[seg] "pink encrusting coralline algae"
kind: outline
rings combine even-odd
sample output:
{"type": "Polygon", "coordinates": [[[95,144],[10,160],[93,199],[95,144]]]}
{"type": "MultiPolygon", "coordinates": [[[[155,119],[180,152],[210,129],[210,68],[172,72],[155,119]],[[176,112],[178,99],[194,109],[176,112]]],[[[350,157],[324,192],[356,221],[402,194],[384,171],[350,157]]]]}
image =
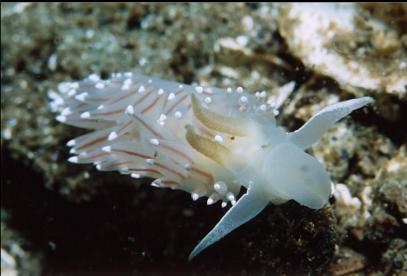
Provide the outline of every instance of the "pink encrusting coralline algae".
{"type": "Polygon", "coordinates": [[[292,199],[310,208],[321,208],[330,197],[332,185],[328,173],[318,161],[304,151],[316,142],[331,125],[354,110],[372,102],[372,98],[364,97],[337,103],[322,109],[298,130],[288,133],[276,125],[272,107],[267,102],[265,92],[258,92],[254,95],[245,92],[241,87],[223,89],[183,84],[133,73],[116,73],[107,81],[94,74],[79,82],[63,82],[58,87],[59,92],[50,92],[51,108],[60,114],[55,118],[64,124],[90,129],[89,133],[69,141],[70,153],[75,154],[68,160],[74,163],[93,163],[100,171],[117,171],[135,178],[147,177],[154,178],[153,186],[180,189],[190,193],[194,201],[205,195],[209,205],[221,200],[223,208],[229,202],[233,205],[219,222],[193,250],[190,259],[206,248],[258,214],[269,203],[280,204],[292,199]],[[248,191],[237,201],[236,197],[243,185],[248,191]]]}

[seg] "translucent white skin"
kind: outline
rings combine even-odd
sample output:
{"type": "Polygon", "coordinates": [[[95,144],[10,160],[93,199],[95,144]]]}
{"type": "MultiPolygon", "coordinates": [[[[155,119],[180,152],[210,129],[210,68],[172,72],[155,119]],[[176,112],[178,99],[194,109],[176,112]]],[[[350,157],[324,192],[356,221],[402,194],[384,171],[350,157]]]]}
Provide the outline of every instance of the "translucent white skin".
{"type": "Polygon", "coordinates": [[[315,115],[297,131],[287,133],[276,125],[272,108],[267,104],[266,93],[248,94],[241,88],[227,90],[211,87],[193,86],[132,73],[117,73],[108,80],[102,80],[94,74],[79,82],[67,82],[59,85],[59,93],[49,92],[51,109],[60,114],[55,118],[63,123],[92,130],[91,132],[69,141],[70,153],[76,154],[68,159],[74,163],[93,163],[99,171],[117,171],[135,178],[146,177],[155,178],[153,186],[180,189],[190,193],[193,200],[206,195],[208,206],[221,199],[224,208],[229,201],[233,206],[190,254],[190,260],[203,250],[255,216],[269,203],[280,204],[292,199],[310,208],[319,209],[326,203],[331,193],[331,185],[328,173],[318,161],[304,151],[317,141],[330,126],[353,111],[373,101],[370,96],[341,102],[328,106],[315,115]],[[247,187],[247,193],[235,202],[241,186],[247,187]]]}
{"type": "Polygon", "coordinates": [[[274,146],[264,152],[264,157],[256,156],[253,161],[253,168],[262,168],[255,181],[251,181],[247,192],[223,217],[218,223],[201,241],[190,254],[189,261],[203,250],[255,216],[265,208],[268,203],[280,204],[292,199],[310,208],[319,209],[327,202],[332,192],[330,178],[324,167],[312,156],[303,151],[317,142],[326,130],[336,122],[356,109],[360,108],[373,101],[370,97],[359,98],[341,102],[328,106],[316,114],[299,129],[291,133],[285,133],[277,128],[269,131],[271,143],[275,142],[274,146]]]}

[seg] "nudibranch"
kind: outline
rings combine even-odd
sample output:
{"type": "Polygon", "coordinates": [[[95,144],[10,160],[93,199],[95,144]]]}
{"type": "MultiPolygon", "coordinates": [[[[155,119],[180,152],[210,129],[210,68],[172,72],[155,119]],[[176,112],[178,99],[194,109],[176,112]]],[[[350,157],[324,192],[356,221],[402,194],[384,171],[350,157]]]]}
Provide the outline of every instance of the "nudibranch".
{"type": "Polygon", "coordinates": [[[270,203],[281,204],[292,199],[305,206],[315,209],[321,208],[328,200],[332,192],[330,178],[323,165],[305,151],[318,141],[325,131],[341,118],[373,101],[369,96],[340,102],[324,108],[316,114],[298,130],[288,133],[277,126],[272,107],[267,103],[265,91],[253,95],[246,92],[240,87],[223,89],[183,84],[133,73],[115,73],[107,81],[94,74],[79,82],[64,82],[58,85],[59,92],[50,91],[51,108],[60,114],[55,119],[66,124],[87,129],[91,132],[69,141],[70,153],[74,154],[68,161],[75,163],[93,163],[99,171],[117,171],[135,178],[147,177],[155,179],[152,186],[180,189],[190,193],[193,200],[206,196],[208,205],[221,201],[224,208],[229,201],[232,206],[215,226],[190,253],[189,260],[241,225],[252,219],[270,203]],[[246,188],[246,193],[237,200],[237,196],[242,186],[246,188]]]}

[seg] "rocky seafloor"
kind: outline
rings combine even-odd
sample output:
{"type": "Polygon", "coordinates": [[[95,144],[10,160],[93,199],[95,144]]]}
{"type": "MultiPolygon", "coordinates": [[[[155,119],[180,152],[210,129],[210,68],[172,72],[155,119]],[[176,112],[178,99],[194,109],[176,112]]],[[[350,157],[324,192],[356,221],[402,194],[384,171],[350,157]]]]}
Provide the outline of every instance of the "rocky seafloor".
{"type": "Polygon", "coordinates": [[[407,6],[403,4],[184,4],[5,4],[1,4],[1,273],[5,275],[258,275],[305,275],[310,273],[328,275],[406,275],[407,267],[407,93],[407,6]],[[60,81],[82,79],[93,72],[107,78],[112,72],[133,71],[187,83],[200,83],[219,87],[240,86],[251,92],[262,90],[279,106],[278,122],[289,130],[297,128],[326,104],[367,94],[375,99],[374,105],[355,112],[335,125],[310,152],[328,168],[336,188],[329,204],[320,210],[312,210],[293,202],[277,206],[270,205],[258,216],[204,252],[191,262],[186,261],[189,252],[226,211],[217,204],[208,207],[205,200],[192,201],[188,193],[150,187],[148,179],[138,181],[113,173],[100,173],[91,166],[76,166],[65,161],[69,155],[66,142],[84,131],[57,123],[48,104],[48,90],[54,90],[60,81]]]}

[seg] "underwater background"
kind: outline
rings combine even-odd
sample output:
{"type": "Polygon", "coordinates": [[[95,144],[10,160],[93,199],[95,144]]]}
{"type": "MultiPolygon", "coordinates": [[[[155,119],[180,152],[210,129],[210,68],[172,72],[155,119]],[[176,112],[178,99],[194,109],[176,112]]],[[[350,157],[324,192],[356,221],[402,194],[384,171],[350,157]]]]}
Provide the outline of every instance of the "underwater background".
{"type": "Polygon", "coordinates": [[[249,3],[213,4],[149,4],[131,3],[97,4],[1,3],[1,275],[305,275],[311,273],[318,275],[407,275],[407,4],[275,4],[249,3]],[[294,130],[327,104],[362,96],[371,96],[376,100],[372,106],[357,111],[334,126],[310,152],[327,167],[335,186],[330,204],[319,210],[312,210],[293,202],[275,206],[270,204],[261,214],[204,252],[191,262],[186,261],[189,252],[226,211],[217,204],[208,207],[204,199],[193,202],[189,193],[151,187],[149,179],[135,180],[113,173],[100,173],[90,165],[78,166],[68,163],[69,151],[65,143],[85,131],[58,123],[49,106],[48,91],[55,90],[59,82],[81,79],[95,72],[105,79],[113,72],[132,71],[186,83],[197,83],[219,87],[242,87],[251,92],[266,91],[269,98],[279,103],[277,122],[289,131],[294,130]]]}

